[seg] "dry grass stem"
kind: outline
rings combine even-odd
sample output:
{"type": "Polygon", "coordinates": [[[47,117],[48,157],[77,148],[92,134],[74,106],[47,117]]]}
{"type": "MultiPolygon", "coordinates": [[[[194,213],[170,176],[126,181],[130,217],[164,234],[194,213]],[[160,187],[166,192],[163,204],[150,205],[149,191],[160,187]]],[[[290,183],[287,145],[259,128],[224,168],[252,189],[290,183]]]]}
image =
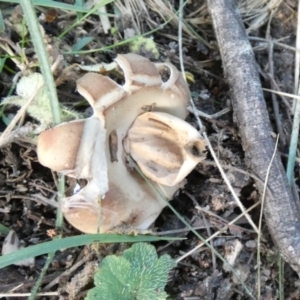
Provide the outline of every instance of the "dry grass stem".
{"type": "MultiPolygon", "coordinates": [[[[13,297],[27,297],[31,296],[31,293],[0,293],[0,297],[12,298],[13,297]]],[[[47,292],[43,293],[37,293],[36,296],[38,297],[42,297],[59,296],[59,293],[57,292],[47,292]]]]}
{"type": "Polygon", "coordinates": [[[10,123],[6,128],[4,132],[1,134],[0,139],[0,148],[7,143],[7,140],[11,132],[17,123],[22,117],[26,112],[27,109],[30,104],[34,99],[43,86],[44,84],[41,82],[40,81],[36,88],[35,92],[28,100],[25,105],[23,105],[10,123]]]}
{"type": "MultiPolygon", "coordinates": [[[[210,242],[209,241],[227,230],[228,230],[229,226],[234,224],[236,222],[241,218],[247,214],[252,210],[262,203],[259,201],[253,205],[244,212],[237,217],[233,220],[231,221],[225,226],[206,239],[206,242],[210,242]]],[[[176,259],[176,262],[180,262],[180,261],[194,253],[199,249],[205,245],[204,243],[201,243],[194,248],[183,255],[176,259]]]]}
{"type": "Polygon", "coordinates": [[[259,222],[258,229],[259,229],[257,239],[257,275],[258,279],[257,281],[258,285],[257,290],[257,299],[260,300],[261,298],[261,264],[260,249],[261,245],[262,225],[262,220],[263,216],[264,204],[266,196],[267,189],[270,171],[271,167],[272,167],[272,163],[275,157],[277,150],[279,139],[279,135],[277,135],[277,138],[274,150],[274,152],[268,167],[264,185],[263,193],[261,201],[261,206],[259,222]]]}
{"type": "MultiPolygon", "coordinates": [[[[295,57],[295,66],[294,73],[295,71],[294,78],[294,93],[295,95],[299,95],[299,81],[300,63],[300,53],[297,51],[296,50],[295,57]]],[[[298,13],[297,24],[296,43],[296,49],[300,49],[300,16],[299,18],[300,10],[300,5],[298,5],[298,13]]],[[[293,105],[293,113],[295,110],[296,102],[296,98],[294,98],[293,105]]]]}
{"type": "Polygon", "coordinates": [[[284,96],[291,98],[293,98],[299,100],[300,100],[300,95],[296,95],[284,92],[272,90],[273,89],[262,88],[263,90],[264,91],[272,93],[279,95],[284,96]]]}

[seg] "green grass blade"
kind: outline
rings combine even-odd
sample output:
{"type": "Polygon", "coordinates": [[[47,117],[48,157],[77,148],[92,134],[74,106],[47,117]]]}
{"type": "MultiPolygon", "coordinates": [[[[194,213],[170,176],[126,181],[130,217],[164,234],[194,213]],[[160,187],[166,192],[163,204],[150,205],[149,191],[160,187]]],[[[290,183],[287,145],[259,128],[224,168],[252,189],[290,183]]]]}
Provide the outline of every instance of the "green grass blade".
{"type": "Polygon", "coordinates": [[[54,81],[50,67],[49,57],[45,47],[41,32],[39,23],[36,16],[34,9],[30,0],[21,0],[21,3],[24,14],[31,36],[33,45],[40,63],[40,67],[44,78],[45,86],[47,90],[49,98],[53,121],[54,124],[60,124],[60,108],[58,100],[56,91],[56,87],[54,81]]]}
{"type": "Polygon", "coordinates": [[[8,228],[2,224],[0,222],[0,235],[7,235],[9,232],[9,228],[8,228]]]}
{"type": "MultiPolygon", "coordinates": [[[[51,8],[66,10],[78,12],[86,13],[90,11],[89,9],[86,9],[79,5],[73,5],[55,1],[47,0],[49,1],[41,0],[33,0],[32,3],[33,5],[38,6],[50,7],[51,8]]],[[[20,0],[0,0],[0,2],[15,3],[20,4],[20,0]]]]}
{"type": "Polygon", "coordinates": [[[80,7],[84,7],[84,1],[82,0],[75,0],[75,4],[80,7]]]}
{"type": "Polygon", "coordinates": [[[65,35],[73,28],[78,25],[78,24],[84,20],[89,16],[95,12],[101,7],[106,5],[114,1],[115,0],[102,0],[90,10],[81,18],[79,19],[75,22],[68,28],[62,33],[58,36],[59,39],[63,37],[65,35]]]}
{"type": "Polygon", "coordinates": [[[138,242],[149,242],[165,240],[181,240],[181,238],[163,237],[140,235],[133,236],[129,236],[114,234],[89,234],[85,235],[82,235],[53,240],[51,241],[36,245],[27,247],[13,253],[8,254],[0,257],[0,269],[19,261],[23,260],[27,258],[38,256],[57,251],[58,250],[74,247],[86,245],[94,243],[115,243],[138,242]]]}
{"type": "Polygon", "coordinates": [[[94,37],[89,36],[85,36],[87,37],[84,37],[80,39],[72,46],[71,51],[73,52],[80,51],[82,49],[92,41],[94,40],[94,37]]]}
{"type": "Polygon", "coordinates": [[[4,68],[7,57],[5,55],[4,57],[0,57],[0,75],[2,72],[3,68],[4,68]]]}
{"type": "Polygon", "coordinates": [[[40,287],[42,283],[42,281],[53,259],[55,255],[55,253],[53,252],[51,253],[49,253],[45,264],[37,280],[35,285],[31,291],[31,294],[28,300],[32,300],[36,299],[36,294],[37,294],[40,287]]]}
{"type": "Polygon", "coordinates": [[[141,37],[145,37],[159,30],[163,29],[163,28],[167,23],[171,21],[171,19],[169,19],[163,24],[154,29],[147,32],[143,34],[137,35],[131,38],[126,39],[108,46],[105,46],[100,48],[88,50],[76,51],[71,51],[62,53],[65,55],[82,54],[88,54],[98,52],[103,52],[108,51],[111,49],[113,49],[119,46],[122,46],[129,43],[134,41],[141,37]]]}

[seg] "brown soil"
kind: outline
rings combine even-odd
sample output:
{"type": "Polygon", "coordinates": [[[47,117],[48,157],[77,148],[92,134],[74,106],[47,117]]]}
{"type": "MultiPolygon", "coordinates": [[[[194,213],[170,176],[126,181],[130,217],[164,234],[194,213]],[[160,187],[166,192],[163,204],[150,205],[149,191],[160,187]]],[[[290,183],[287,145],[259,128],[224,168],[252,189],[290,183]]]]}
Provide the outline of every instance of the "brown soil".
{"type": "MultiPolygon", "coordinates": [[[[192,97],[197,109],[211,116],[228,107],[230,111],[218,117],[201,119],[213,148],[237,195],[246,209],[260,201],[262,196],[255,176],[249,168],[242,143],[241,134],[231,102],[231,94],[223,72],[222,62],[215,34],[204,1],[194,1],[186,5],[184,13],[188,27],[184,26],[183,35],[183,54],[185,71],[192,74],[193,80],[189,81],[192,97]]],[[[12,138],[0,151],[0,209],[9,209],[6,213],[0,211],[0,223],[16,232],[19,238],[27,246],[49,241],[55,233],[56,208],[50,205],[56,194],[56,175],[39,164],[34,146],[28,136],[20,135],[12,138]]],[[[206,161],[198,165],[188,177],[186,186],[173,198],[172,205],[205,239],[237,217],[241,212],[209,152],[206,161]]],[[[268,25],[269,15],[263,23],[254,28],[253,20],[248,19],[255,14],[243,8],[243,17],[258,64],[262,86],[269,89],[277,89],[290,94],[294,89],[294,51],[275,44],[271,51],[265,38],[280,39],[282,44],[295,47],[297,15],[296,1],[290,0],[282,3],[275,11],[268,25]],[[275,71],[270,73],[270,63],[275,71]]],[[[46,16],[41,21],[46,33],[46,41],[52,48],[49,54],[54,61],[58,55],[70,50],[79,38],[92,35],[93,41],[82,49],[87,50],[108,46],[121,41],[134,29],[135,34],[144,33],[164,23],[161,12],[155,9],[154,1],[146,1],[146,12],[125,12],[120,0],[118,8],[120,16],[110,19],[111,25],[117,27],[118,33],[105,33],[97,15],[93,15],[72,30],[60,40],[56,38],[75,21],[75,14],[67,15],[62,11],[39,7],[38,14],[46,16]]],[[[204,246],[181,261],[171,273],[166,292],[174,299],[251,299],[235,276],[212,252],[208,247],[204,246]]],[[[58,251],[43,280],[40,291],[59,291],[61,299],[83,299],[92,284],[89,276],[95,272],[95,263],[105,256],[114,253],[120,253],[130,245],[105,245],[96,250],[89,246],[58,251]],[[78,262],[78,267],[70,272],[65,272],[78,262]]],[[[209,242],[227,261],[236,250],[239,254],[232,265],[255,299],[257,295],[257,235],[244,216],[209,242]]],[[[277,299],[284,288],[284,299],[300,299],[298,275],[288,263],[284,263],[284,270],[280,271],[278,244],[272,241],[274,229],[268,230],[267,222],[263,221],[260,250],[261,256],[261,299],[277,299]],[[283,272],[283,288],[279,282],[280,272],[283,272]]],[[[87,65],[103,62],[109,63],[119,53],[129,53],[132,49],[126,44],[101,52],[77,55],[65,55],[63,64],[54,77],[59,78],[58,95],[61,102],[69,108],[85,115],[90,114],[88,105],[75,90],[75,80],[83,74],[71,71],[62,77],[62,70],[74,63],[83,63],[87,65]]],[[[166,235],[168,231],[179,230],[173,236],[186,237],[183,241],[154,243],[159,255],[167,253],[175,259],[191,250],[200,243],[197,237],[186,229],[167,207],[154,224],[154,230],[166,235]]],[[[7,293],[20,284],[24,284],[15,291],[22,294],[31,291],[46,261],[46,256],[36,257],[34,266],[30,267],[12,265],[0,270],[0,293],[7,293]]],[[[290,98],[285,98],[286,104],[279,96],[275,96],[278,107],[278,116],[274,110],[272,95],[265,91],[264,96],[274,133],[281,133],[279,145],[282,161],[286,166],[293,117],[287,107],[292,103],[290,98]]],[[[145,47],[140,47],[138,53],[156,61],[170,61],[180,69],[176,18],[151,35],[159,52],[159,59],[145,47]]],[[[20,24],[22,18],[17,7],[2,3],[0,7],[5,12],[13,11],[13,15],[4,14],[4,19],[9,21],[8,30],[1,34],[0,43],[17,45],[20,41],[15,24],[20,24]]],[[[12,85],[13,73],[19,71],[15,63],[8,58],[0,76],[0,97],[7,96],[12,85]]],[[[0,125],[0,130],[4,131],[7,119],[16,114],[16,106],[6,106],[0,125]]],[[[39,121],[26,114],[20,125],[30,129],[39,125],[39,121]]],[[[258,224],[261,209],[259,205],[250,212],[253,223],[258,224]]],[[[64,223],[64,237],[80,233],[66,223],[64,223]]],[[[35,61],[32,45],[28,43],[25,55],[31,63],[35,61]]],[[[195,116],[191,113],[186,120],[194,126],[198,126],[195,116]]],[[[296,193],[298,195],[299,170],[298,165],[295,171],[296,193]]],[[[170,1],[170,8],[178,9],[178,1],[170,1]]],[[[111,4],[107,6],[108,13],[114,13],[115,6],[111,4]]],[[[108,74],[116,80],[122,82],[114,73],[108,74]]],[[[0,246],[6,237],[0,234],[0,246]]],[[[0,48],[1,58],[5,55],[4,50],[0,48]]],[[[42,299],[59,299],[47,296],[42,299]]],[[[67,187],[73,183],[67,181],[67,187]]]]}

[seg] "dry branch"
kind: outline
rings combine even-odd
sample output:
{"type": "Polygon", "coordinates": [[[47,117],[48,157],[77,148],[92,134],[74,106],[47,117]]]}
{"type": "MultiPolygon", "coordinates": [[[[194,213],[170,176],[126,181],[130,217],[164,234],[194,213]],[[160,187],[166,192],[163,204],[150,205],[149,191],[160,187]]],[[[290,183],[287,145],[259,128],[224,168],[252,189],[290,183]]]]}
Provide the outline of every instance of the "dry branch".
{"type": "MultiPolygon", "coordinates": [[[[272,129],[262,91],[258,70],[253,52],[250,44],[235,0],[207,0],[209,11],[211,15],[222,59],[224,71],[231,91],[231,96],[234,112],[239,129],[245,154],[245,158],[248,168],[262,180],[265,180],[268,166],[270,162],[275,145],[272,135],[272,129]]],[[[285,260],[290,263],[294,270],[300,275],[300,229],[299,216],[285,172],[279,155],[277,154],[271,167],[268,185],[272,195],[267,195],[265,201],[264,215],[273,239],[285,260]]],[[[262,195],[263,186],[260,182],[255,182],[262,195]]]]}

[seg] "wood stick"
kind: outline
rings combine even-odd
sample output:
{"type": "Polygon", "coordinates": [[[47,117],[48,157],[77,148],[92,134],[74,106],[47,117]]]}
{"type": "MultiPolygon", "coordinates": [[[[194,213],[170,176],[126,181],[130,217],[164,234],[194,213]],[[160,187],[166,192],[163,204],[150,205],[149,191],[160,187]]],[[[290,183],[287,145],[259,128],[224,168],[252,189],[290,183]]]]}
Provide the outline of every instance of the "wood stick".
{"type": "MultiPolygon", "coordinates": [[[[209,10],[218,42],[226,78],[230,87],[232,104],[241,136],[243,148],[245,152],[245,160],[248,168],[262,180],[266,178],[267,170],[275,146],[275,142],[272,137],[272,130],[263,94],[258,70],[252,48],[250,44],[235,0],[207,0],[209,10]]],[[[273,196],[267,195],[265,201],[264,215],[273,239],[284,259],[289,262],[293,269],[300,275],[300,229],[299,214],[278,152],[271,167],[268,186],[273,196]]],[[[263,186],[260,182],[255,183],[262,195],[263,186]]]]}

